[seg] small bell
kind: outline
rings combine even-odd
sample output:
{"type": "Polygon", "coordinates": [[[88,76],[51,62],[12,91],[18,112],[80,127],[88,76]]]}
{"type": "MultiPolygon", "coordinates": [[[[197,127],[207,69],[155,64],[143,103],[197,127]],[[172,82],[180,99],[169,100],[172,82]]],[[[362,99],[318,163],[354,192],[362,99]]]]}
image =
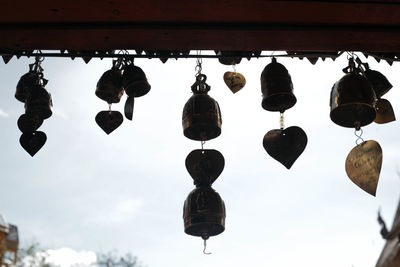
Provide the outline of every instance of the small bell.
{"type": "Polygon", "coordinates": [[[38,74],[38,73],[30,71],[22,76],[18,82],[16,89],[15,98],[21,102],[25,103],[26,99],[27,99],[28,93],[31,87],[33,87],[37,84],[39,83],[40,78],[38,74]]]}
{"type": "Polygon", "coordinates": [[[218,137],[221,133],[221,127],[222,123],[220,107],[217,102],[206,93],[211,89],[209,85],[205,83],[207,78],[204,74],[197,75],[196,81],[192,86],[193,95],[186,103],[183,110],[182,123],[184,134],[189,139],[200,141],[206,141],[218,137]]]}
{"type": "Polygon", "coordinates": [[[221,64],[226,65],[235,65],[240,63],[242,59],[242,53],[239,51],[216,51],[217,56],[219,56],[219,58],[218,59],[221,64]]]}
{"type": "Polygon", "coordinates": [[[224,202],[220,196],[215,190],[211,188],[211,184],[216,180],[221,173],[224,167],[224,159],[221,153],[216,150],[201,150],[193,150],[186,159],[186,168],[194,180],[196,187],[188,196],[184,203],[183,214],[185,233],[194,236],[199,236],[206,240],[211,236],[217,235],[221,233],[225,230],[225,220],[226,214],[224,202]]]}
{"type": "Polygon", "coordinates": [[[377,71],[373,70],[370,69],[367,63],[366,63],[362,65],[364,65],[366,69],[364,72],[364,74],[368,81],[370,82],[375,93],[377,98],[380,98],[390,90],[393,86],[383,74],[377,71]]]}
{"type": "Polygon", "coordinates": [[[185,233],[194,236],[199,236],[206,240],[211,236],[217,235],[221,233],[225,230],[225,220],[226,214],[224,201],[216,191],[209,186],[202,186],[195,189],[189,194],[184,204],[183,213],[185,233]]]}
{"type": "Polygon", "coordinates": [[[293,86],[290,75],[287,70],[282,64],[278,63],[275,58],[272,58],[272,62],[265,67],[261,75],[261,88],[263,96],[262,106],[265,110],[272,111],[278,111],[282,113],[286,110],[294,106],[297,100],[293,93],[293,86]]]}
{"type": "Polygon", "coordinates": [[[348,73],[337,82],[334,85],[331,91],[330,106],[331,108],[330,117],[333,122],[343,127],[356,128],[367,125],[374,121],[376,114],[375,108],[374,108],[376,97],[370,83],[367,78],[360,74],[358,69],[354,68],[354,62],[350,58],[349,67],[343,70],[348,73]]]}
{"type": "Polygon", "coordinates": [[[151,87],[147,80],[146,76],[142,69],[139,67],[132,64],[125,66],[122,78],[122,85],[127,95],[131,97],[140,97],[146,94],[150,91],[151,87]]]}
{"type": "Polygon", "coordinates": [[[109,104],[114,103],[118,103],[123,95],[122,78],[121,70],[115,67],[105,72],[98,81],[95,93],[99,98],[109,103],[109,104]]]}
{"type": "Polygon", "coordinates": [[[29,90],[27,98],[25,104],[25,113],[33,116],[37,115],[39,118],[43,120],[49,118],[52,114],[51,108],[52,106],[52,99],[50,93],[41,85],[36,85],[34,86],[29,88],[29,90]]]}

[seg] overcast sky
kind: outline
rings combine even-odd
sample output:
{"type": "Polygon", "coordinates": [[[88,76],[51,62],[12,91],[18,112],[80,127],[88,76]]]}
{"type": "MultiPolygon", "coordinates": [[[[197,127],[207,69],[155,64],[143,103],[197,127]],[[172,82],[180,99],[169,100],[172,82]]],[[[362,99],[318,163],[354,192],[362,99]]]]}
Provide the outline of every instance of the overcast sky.
{"type": "MultiPolygon", "coordinates": [[[[122,125],[108,136],[97,125],[94,118],[99,111],[108,109],[108,105],[94,95],[97,80],[111,65],[111,60],[94,59],[87,65],[80,59],[46,59],[43,63],[45,77],[50,81],[46,87],[53,97],[53,116],[44,122],[40,129],[47,134],[47,143],[33,158],[19,146],[20,133],[15,122],[24,111],[24,105],[14,98],[15,86],[34,59],[12,59],[8,65],[0,63],[0,146],[0,212],[10,222],[18,225],[23,246],[35,239],[48,249],[70,248],[76,251],[104,252],[115,249],[122,253],[130,252],[150,267],[218,267],[222,266],[327,267],[374,267],[384,243],[375,217],[380,206],[387,223],[391,225],[400,192],[400,180],[396,174],[400,160],[399,122],[380,125],[374,123],[364,128],[363,139],[378,141],[383,149],[383,163],[376,197],[372,197],[360,189],[347,178],[344,165],[346,156],[355,145],[354,130],[336,125],[329,118],[329,96],[332,85],[343,76],[342,70],[347,64],[346,55],[333,62],[330,58],[313,66],[307,60],[291,59],[277,59],[289,69],[298,103],[285,113],[285,126],[300,126],[308,135],[308,144],[304,152],[289,171],[268,155],[262,145],[263,135],[270,130],[279,128],[279,114],[263,110],[261,106],[260,74],[271,59],[245,59],[235,68],[247,78],[247,85],[235,95],[223,83],[223,73],[233,68],[219,64],[216,59],[203,59],[203,71],[211,88],[210,95],[220,103],[223,122],[221,136],[206,143],[204,148],[217,149],[225,156],[225,169],[213,186],[225,201],[227,215],[225,232],[208,240],[208,249],[213,255],[203,255],[202,239],[184,234],[182,214],[183,202],[194,186],[184,164],[187,153],[200,147],[200,142],[191,141],[183,136],[181,121],[183,105],[192,94],[190,88],[195,79],[195,59],[170,60],[164,65],[157,59],[138,59],[134,62],[145,71],[152,88],[148,95],[136,99],[133,121],[124,120],[122,125]]],[[[369,57],[370,67],[384,73],[395,87],[384,97],[392,102],[396,115],[400,116],[400,63],[391,67],[385,62],[378,63],[369,57]]],[[[119,104],[114,104],[111,108],[123,112],[125,95],[119,104]]]]}

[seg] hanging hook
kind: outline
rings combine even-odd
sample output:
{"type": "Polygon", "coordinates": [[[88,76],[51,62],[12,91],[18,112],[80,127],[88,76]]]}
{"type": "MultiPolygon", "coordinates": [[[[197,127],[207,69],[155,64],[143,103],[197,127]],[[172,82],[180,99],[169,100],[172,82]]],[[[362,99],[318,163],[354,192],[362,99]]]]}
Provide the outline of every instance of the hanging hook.
{"type": "Polygon", "coordinates": [[[204,245],[203,254],[208,255],[213,254],[210,252],[206,252],[206,248],[207,244],[206,243],[206,239],[204,239],[204,245]]]}
{"type": "Polygon", "coordinates": [[[360,127],[357,131],[357,129],[355,129],[354,133],[357,138],[355,142],[356,142],[356,145],[360,145],[363,141],[364,142],[363,138],[361,137],[363,133],[363,131],[360,127]],[[360,131],[359,135],[358,132],[358,131],[360,131]],[[361,141],[361,143],[358,142],[361,141]]]}
{"type": "Polygon", "coordinates": [[[201,148],[203,154],[204,152],[204,145],[206,141],[201,141],[201,148]]]}

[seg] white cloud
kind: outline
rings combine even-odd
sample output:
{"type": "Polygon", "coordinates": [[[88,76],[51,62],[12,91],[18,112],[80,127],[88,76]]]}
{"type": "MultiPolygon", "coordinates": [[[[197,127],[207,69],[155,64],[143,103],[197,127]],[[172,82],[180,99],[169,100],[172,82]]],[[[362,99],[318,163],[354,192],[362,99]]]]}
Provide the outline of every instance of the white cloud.
{"type": "Polygon", "coordinates": [[[53,264],[60,267],[64,267],[77,266],[81,267],[92,266],[96,263],[97,258],[95,253],[91,251],[82,251],[78,252],[73,250],[69,248],[61,248],[56,250],[47,250],[48,257],[46,258],[46,262],[53,264]]]}
{"type": "Polygon", "coordinates": [[[8,113],[1,109],[0,110],[0,117],[7,118],[10,116],[8,113]]]}

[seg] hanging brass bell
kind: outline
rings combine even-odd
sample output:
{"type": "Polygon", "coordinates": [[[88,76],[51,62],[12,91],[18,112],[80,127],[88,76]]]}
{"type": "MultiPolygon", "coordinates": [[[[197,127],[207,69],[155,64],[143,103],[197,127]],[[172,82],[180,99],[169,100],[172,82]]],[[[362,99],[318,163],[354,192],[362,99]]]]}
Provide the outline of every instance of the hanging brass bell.
{"type": "Polygon", "coordinates": [[[221,233],[225,230],[225,220],[226,214],[224,201],[216,191],[209,186],[200,186],[193,190],[188,196],[184,203],[183,214],[185,233],[190,235],[199,236],[206,240],[208,237],[217,235],[221,233]]]}
{"type": "Polygon", "coordinates": [[[367,125],[374,121],[376,114],[374,106],[376,97],[369,81],[362,75],[354,71],[347,74],[335,83],[331,91],[330,106],[331,108],[330,117],[333,122],[343,127],[356,128],[367,125]]]}
{"type": "Polygon", "coordinates": [[[265,67],[261,75],[261,88],[263,96],[262,106],[265,110],[272,111],[278,111],[282,113],[286,110],[294,106],[297,100],[293,93],[293,86],[290,75],[285,67],[281,64],[277,62],[275,58],[272,58],[272,62],[265,67]]]}
{"type": "Polygon", "coordinates": [[[238,51],[216,51],[216,53],[218,57],[219,62],[224,65],[235,65],[240,63],[242,59],[242,52],[238,51]]]}
{"type": "Polygon", "coordinates": [[[217,102],[206,93],[210,90],[210,86],[205,83],[206,79],[206,75],[202,74],[196,77],[196,81],[192,87],[193,95],[186,103],[183,110],[182,121],[183,131],[185,136],[190,139],[200,141],[206,141],[218,137],[221,133],[221,127],[222,123],[220,107],[217,102]]]}
{"type": "Polygon", "coordinates": [[[142,69],[139,67],[132,64],[131,64],[124,67],[124,70],[122,78],[122,85],[127,95],[131,97],[140,97],[146,94],[150,91],[151,87],[147,80],[146,76],[142,69]]]}
{"type": "Polygon", "coordinates": [[[118,103],[123,95],[122,78],[121,70],[117,68],[112,68],[104,73],[98,81],[95,93],[99,98],[109,103],[109,104],[114,103],[118,103]]]}
{"type": "Polygon", "coordinates": [[[29,88],[34,86],[39,83],[39,79],[38,73],[34,72],[28,72],[21,77],[16,87],[15,98],[21,102],[25,103],[26,100],[28,95],[29,88]]]}
{"type": "Polygon", "coordinates": [[[392,85],[384,75],[380,72],[375,70],[371,70],[369,67],[368,63],[362,63],[365,68],[364,74],[367,79],[371,84],[374,91],[378,99],[382,97],[385,94],[393,87],[392,85]]]}
{"type": "Polygon", "coordinates": [[[28,95],[25,104],[25,113],[33,116],[37,115],[40,119],[45,119],[49,118],[52,114],[51,108],[52,106],[52,99],[50,93],[41,85],[36,85],[32,87],[30,87],[28,95]]]}

